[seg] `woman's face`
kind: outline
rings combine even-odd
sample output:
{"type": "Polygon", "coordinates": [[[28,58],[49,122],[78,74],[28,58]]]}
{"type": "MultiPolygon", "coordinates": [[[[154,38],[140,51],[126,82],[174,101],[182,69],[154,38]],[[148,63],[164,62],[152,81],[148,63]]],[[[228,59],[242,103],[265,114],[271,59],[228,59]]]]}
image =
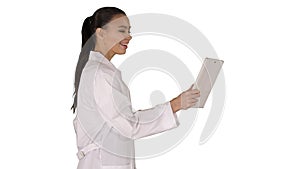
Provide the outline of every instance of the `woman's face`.
{"type": "Polygon", "coordinates": [[[126,51],[129,42],[132,38],[130,34],[130,25],[128,17],[120,14],[113,17],[111,21],[102,28],[103,29],[99,28],[96,29],[101,29],[100,32],[101,38],[100,38],[102,42],[101,45],[103,45],[103,49],[106,53],[104,54],[124,54],[126,51]]]}

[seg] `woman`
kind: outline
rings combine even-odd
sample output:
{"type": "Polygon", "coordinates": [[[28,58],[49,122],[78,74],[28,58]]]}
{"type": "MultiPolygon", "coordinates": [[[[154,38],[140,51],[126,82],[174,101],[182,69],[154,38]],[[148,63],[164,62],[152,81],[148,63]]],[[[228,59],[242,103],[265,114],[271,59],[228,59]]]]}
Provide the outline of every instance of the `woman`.
{"type": "Polygon", "coordinates": [[[178,110],[191,108],[196,102],[200,94],[199,90],[193,89],[191,87],[170,101],[157,105],[153,108],[142,110],[132,111],[130,95],[129,89],[122,79],[121,73],[110,61],[115,54],[125,54],[129,42],[132,38],[130,34],[130,23],[124,11],[114,7],[104,7],[95,11],[93,15],[85,19],[82,29],[82,48],[77,65],[75,75],[75,83],[74,102],[72,108],[74,113],[76,111],[76,116],[73,122],[76,134],[78,151],[77,155],[79,159],[78,169],[135,169],[134,150],[134,140],[178,127],[179,123],[176,114],[178,110]]]}

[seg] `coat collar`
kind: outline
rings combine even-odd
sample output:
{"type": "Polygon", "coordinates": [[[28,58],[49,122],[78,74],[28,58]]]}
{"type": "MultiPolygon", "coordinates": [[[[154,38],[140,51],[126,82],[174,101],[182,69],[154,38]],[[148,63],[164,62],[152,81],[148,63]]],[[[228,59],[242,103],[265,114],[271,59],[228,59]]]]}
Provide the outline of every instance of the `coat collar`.
{"type": "Polygon", "coordinates": [[[118,70],[104,55],[99,52],[94,51],[90,51],[89,60],[92,60],[100,62],[107,65],[112,68],[116,70],[118,70]]]}

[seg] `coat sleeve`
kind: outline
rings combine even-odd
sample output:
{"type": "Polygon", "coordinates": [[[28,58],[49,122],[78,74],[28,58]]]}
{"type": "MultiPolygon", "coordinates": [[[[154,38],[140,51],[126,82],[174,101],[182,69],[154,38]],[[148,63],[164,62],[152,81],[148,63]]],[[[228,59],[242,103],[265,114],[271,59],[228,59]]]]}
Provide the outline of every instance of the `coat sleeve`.
{"type": "Polygon", "coordinates": [[[132,108],[129,90],[127,86],[123,81],[121,76],[121,72],[117,71],[112,74],[98,69],[98,71],[95,76],[94,91],[94,97],[96,105],[97,110],[105,121],[111,126],[117,130],[120,134],[133,140],[158,133],[178,127],[180,123],[179,123],[177,115],[173,112],[169,101],[161,104],[159,104],[154,107],[147,109],[135,111],[132,111],[132,108]]]}

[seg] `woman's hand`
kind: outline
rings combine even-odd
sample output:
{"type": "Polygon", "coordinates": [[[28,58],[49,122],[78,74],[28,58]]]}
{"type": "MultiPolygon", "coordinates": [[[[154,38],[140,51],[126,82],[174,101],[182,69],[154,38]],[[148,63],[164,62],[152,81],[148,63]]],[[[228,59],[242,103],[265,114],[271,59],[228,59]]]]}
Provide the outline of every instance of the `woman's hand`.
{"type": "Polygon", "coordinates": [[[200,91],[197,89],[192,89],[194,84],[190,86],[190,88],[183,92],[178,96],[172,100],[171,101],[171,106],[174,113],[179,110],[182,109],[186,110],[187,109],[193,106],[197,103],[198,99],[200,96],[200,91]]]}

